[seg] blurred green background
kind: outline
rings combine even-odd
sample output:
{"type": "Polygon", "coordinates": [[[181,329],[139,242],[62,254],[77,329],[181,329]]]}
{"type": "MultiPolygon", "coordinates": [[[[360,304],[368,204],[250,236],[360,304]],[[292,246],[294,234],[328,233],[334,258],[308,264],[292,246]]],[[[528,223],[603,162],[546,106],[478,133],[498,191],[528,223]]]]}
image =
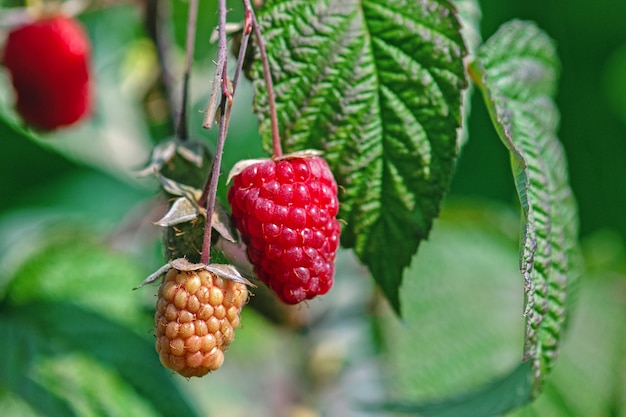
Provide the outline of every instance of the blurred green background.
{"type": "MultiPolygon", "coordinates": [[[[521,359],[523,283],[517,269],[518,207],[507,153],[495,133],[479,96],[473,95],[469,143],[464,147],[441,218],[407,274],[402,297],[407,308],[405,322],[398,322],[381,304],[368,274],[347,251],[339,252],[336,287],[330,295],[292,313],[303,325],[277,325],[248,308],[222,370],[203,379],[187,381],[162,369],[152,348],[151,319],[156,288],[129,291],[164,261],[157,227],[149,223],[159,218],[163,205],[158,202],[156,180],[136,178],[134,173],[148,161],[152,145],[171,136],[166,107],[157,91],[155,51],[143,29],[141,10],[126,1],[119,6],[91,10],[79,16],[93,40],[95,77],[98,88],[96,113],[88,123],[43,137],[21,128],[12,111],[10,82],[0,69],[0,310],[1,347],[5,360],[0,369],[0,415],[101,416],[176,415],[177,400],[193,415],[310,417],[377,415],[353,404],[387,396],[428,400],[472,389],[506,372],[521,359]],[[74,333],[56,327],[67,312],[75,314],[74,333]],[[81,343],[95,337],[108,343],[81,343]]],[[[571,183],[580,207],[581,235],[587,266],[571,331],[555,373],[539,402],[514,414],[518,416],[626,416],[625,304],[626,176],[626,2],[622,0],[580,1],[482,1],[482,35],[485,40],[504,22],[513,18],[533,20],[557,41],[563,69],[557,101],[562,115],[560,135],[569,159],[571,183]]],[[[201,1],[190,115],[191,134],[214,146],[216,132],[200,128],[210,84],[216,47],[208,41],[216,22],[215,1],[201,1]]],[[[251,105],[251,87],[246,81],[238,91],[224,157],[224,173],[239,159],[263,155],[251,105]]],[[[181,74],[187,1],[171,0],[172,71],[181,74]]],[[[241,20],[240,2],[229,2],[231,22],[241,20]]],[[[3,1],[0,6],[14,6],[19,1],[3,1]]]]}

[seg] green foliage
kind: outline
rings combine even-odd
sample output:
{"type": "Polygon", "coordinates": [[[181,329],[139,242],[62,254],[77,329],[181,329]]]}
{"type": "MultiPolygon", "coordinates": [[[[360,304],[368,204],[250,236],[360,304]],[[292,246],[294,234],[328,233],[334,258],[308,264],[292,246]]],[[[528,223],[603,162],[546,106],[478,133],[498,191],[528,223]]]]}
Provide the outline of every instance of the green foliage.
{"type": "MultiPolygon", "coordinates": [[[[126,5],[87,11],[80,16],[94,43],[94,64],[98,88],[96,114],[84,125],[44,135],[22,126],[12,109],[9,82],[0,70],[0,134],[2,138],[0,238],[0,415],[39,416],[275,415],[313,413],[351,417],[371,412],[438,417],[626,416],[624,243],[608,233],[587,238],[585,279],[579,285],[578,221],[563,149],[556,136],[560,117],[554,101],[560,70],[555,43],[533,24],[514,20],[481,46],[481,9],[476,0],[403,2],[399,0],[269,0],[258,12],[274,78],[284,150],[322,149],[342,186],[343,245],[352,249],[369,270],[362,269],[347,250],[338,252],[336,285],[329,294],[295,310],[277,309],[283,316],[271,323],[249,304],[223,369],[201,380],[182,381],[159,364],[151,332],[155,288],[131,291],[162,259],[158,227],[147,225],[161,216],[157,203],[145,200],[157,187],[142,188],[132,173],[147,161],[151,144],[167,136],[150,131],[142,103],[153,91],[157,65],[154,47],[143,32],[141,9],[126,5]],[[523,215],[520,247],[518,220],[509,207],[493,206],[473,196],[470,205],[450,200],[430,232],[449,184],[460,145],[469,176],[460,194],[499,187],[492,178],[477,185],[476,177],[499,163],[481,150],[467,160],[467,148],[491,141],[470,113],[471,88],[465,88],[467,64],[510,159],[515,187],[523,215]],[[373,275],[384,296],[370,290],[369,273],[373,275]]],[[[604,198],[593,181],[621,178],[614,162],[624,153],[615,144],[621,137],[590,116],[607,111],[587,98],[596,86],[591,80],[564,91],[559,104],[569,128],[560,130],[569,155],[579,162],[572,176],[587,230],[611,222],[623,199],[619,186],[602,182],[604,198]],[[576,136],[593,129],[586,142],[576,136]]],[[[265,84],[257,61],[252,86],[243,81],[238,88],[223,169],[241,159],[259,156],[261,135],[267,146],[270,135],[265,84]],[[260,117],[260,136],[253,133],[252,90],[260,117]]],[[[208,41],[216,23],[215,2],[201,2],[192,92],[197,95],[190,112],[192,137],[209,144],[216,132],[202,133],[200,125],[216,49],[208,41]]],[[[586,46],[580,39],[601,34],[588,17],[572,22],[575,7],[564,10],[542,4],[541,26],[560,40],[560,55],[624,44],[626,37],[586,46]],[[558,31],[582,22],[595,30],[576,30],[577,43],[558,31]]],[[[164,26],[166,37],[172,36],[168,58],[172,77],[177,80],[184,42],[188,1],[174,0],[164,26]]],[[[619,99],[621,55],[617,53],[605,72],[605,91],[616,116],[625,114],[619,99]]],[[[509,14],[521,16],[520,5],[483,1],[487,31],[509,14]]],[[[595,66],[564,59],[566,85],[595,66]]],[[[200,188],[207,174],[189,162],[179,174],[200,188]]],[[[242,20],[242,7],[229,1],[229,23],[242,20]]],[[[22,1],[0,1],[3,7],[20,5],[22,1]]],[[[616,12],[612,29],[624,26],[616,12]]]]}
{"type": "Polygon", "coordinates": [[[518,365],[523,326],[521,289],[523,285],[512,265],[516,257],[515,217],[498,207],[480,208],[455,204],[445,207],[437,227],[406,274],[420,274],[420,280],[407,279],[403,293],[404,319],[401,323],[389,316],[383,316],[381,325],[388,342],[386,349],[394,377],[390,387],[391,401],[378,408],[404,415],[437,416],[496,416],[505,413],[509,417],[553,416],[562,417],[624,415],[623,390],[625,386],[624,361],[625,308],[624,303],[624,245],[614,236],[599,234],[585,241],[586,279],[579,292],[577,303],[559,359],[550,378],[545,381],[542,394],[531,403],[533,373],[530,360],[518,365]]]}
{"type": "MultiPolygon", "coordinates": [[[[518,365],[510,374],[489,383],[479,390],[437,401],[408,402],[401,400],[388,404],[385,409],[428,416],[466,415],[487,417],[501,414],[529,402],[539,394],[543,382],[555,363],[570,307],[571,291],[580,273],[580,259],[577,243],[577,213],[567,176],[564,154],[555,132],[558,124],[558,115],[552,99],[556,88],[558,62],[552,41],[533,24],[515,21],[505,25],[481,47],[470,68],[472,77],[482,91],[497,131],[510,153],[514,179],[523,212],[523,222],[520,255],[520,270],[524,277],[524,312],[526,326],[523,361],[531,363],[518,365]]],[[[437,391],[437,375],[444,375],[445,393],[456,390],[447,378],[450,374],[461,375],[464,368],[450,360],[447,351],[454,343],[450,339],[430,353],[429,357],[445,356],[441,370],[432,361],[433,369],[420,369],[401,361],[400,376],[406,368],[411,378],[424,377],[417,386],[427,383],[437,391]]],[[[433,325],[440,330],[448,328],[435,320],[442,315],[430,310],[425,300],[406,309],[405,316],[426,320],[416,335],[409,336],[410,342],[393,344],[394,358],[416,354],[413,343],[417,339],[438,340],[423,329],[433,325]]],[[[436,305],[441,305],[448,315],[460,307],[468,322],[451,331],[457,338],[468,333],[468,341],[460,346],[471,347],[471,337],[489,327],[492,331],[494,326],[472,319],[463,303],[447,293],[438,303],[436,296],[425,296],[436,305]]],[[[479,354],[453,356],[478,362],[479,354]]],[[[481,367],[468,373],[476,378],[489,367],[481,367]]],[[[495,346],[483,339],[487,346],[476,349],[483,354],[490,351],[489,346],[495,346]]],[[[464,289],[463,294],[475,301],[480,298],[464,289]]],[[[472,283],[482,289],[490,287],[474,279],[472,283]]],[[[422,291],[409,289],[413,300],[422,291]]],[[[460,276],[458,272],[442,272],[443,276],[460,276]]],[[[487,300],[481,300],[480,305],[493,307],[487,300]]],[[[402,331],[394,339],[403,341],[402,331]]],[[[478,258],[470,253],[469,260],[478,258]]],[[[431,256],[434,265],[438,262],[431,256]]],[[[483,318],[486,313],[476,315],[483,318]]]]}
{"type": "Polygon", "coordinates": [[[519,363],[519,351],[523,342],[522,297],[522,284],[515,266],[516,252],[516,217],[498,207],[484,208],[458,205],[443,208],[442,215],[428,242],[424,244],[407,273],[402,293],[403,323],[390,316],[383,316],[389,362],[395,374],[391,392],[392,401],[384,405],[384,409],[400,413],[427,416],[495,416],[529,402],[531,386],[531,370],[528,363],[519,363]]]}
{"type": "Polygon", "coordinates": [[[542,394],[531,404],[513,413],[507,414],[507,417],[537,417],[544,416],[567,417],[604,416],[626,416],[626,374],[624,370],[624,357],[626,336],[626,302],[623,296],[625,289],[624,274],[616,272],[615,267],[624,268],[624,245],[610,236],[598,234],[589,238],[587,242],[589,249],[585,254],[587,260],[591,260],[595,250],[592,245],[605,251],[602,256],[614,263],[603,262],[600,269],[590,269],[581,287],[577,302],[577,308],[572,317],[567,336],[556,365],[550,378],[545,384],[542,394]],[[620,253],[618,258],[611,256],[620,253]]]}
{"type": "Polygon", "coordinates": [[[396,413],[415,415],[426,417],[453,417],[461,415],[468,417],[494,417],[528,403],[530,395],[530,385],[531,368],[529,362],[522,362],[513,371],[507,374],[503,378],[494,380],[478,390],[464,393],[448,399],[418,404],[406,403],[393,403],[380,407],[384,410],[396,413]]]}
{"type": "MultiPolygon", "coordinates": [[[[461,122],[461,92],[466,86],[463,58],[467,54],[453,6],[445,2],[427,1],[408,8],[402,1],[276,1],[266,2],[259,20],[265,35],[276,95],[281,136],[286,152],[307,149],[322,149],[342,188],[340,217],[346,222],[342,232],[342,245],[352,248],[367,266],[396,311],[400,311],[398,294],[403,272],[420,243],[428,234],[450,180],[457,151],[457,131],[461,122]]],[[[261,118],[260,129],[267,143],[270,138],[267,97],[260,64],[255,67],[256,106],[261,118]]]]}
{"type": "Polygon", "coordinates": [[[12,276],[1,304],[0,326],[7,337],[2,338],[3,359],[12,366],[3,367],[1,384],[13,395],[37,407],[44,415],[117,415],[174,415],[181,412],[187,415],[197,415],[194,409],[173,383],[168,372],[159,365],[148,330],[152,327],[150,318],[130,288],[141,280],[141,272],[133,263],[82,236],[69,234],[65,230],[65,238],[54,240],[25,260],[12,276]],[[120,402],[116,405],[108,405],[112,392],[120,402]],[[85,374],[93,375],[95,382],[85,378],[85,374]],[[58,385],[68,387],[59,392],[58,385]]]}
{"type": "Polygon", "coordinates": [[[532,361],[535,378],[534,396],[538,394],[542,380],[554,365],[566,320],[568,296],[578,277],[580,264],[577,244],[578,228],[577,210],[569,184],[564,152],[556,134],[559,116],[553,98],[555,93],[559,66],[554,45],[550,39],[533,24],[516,21],[505,25],[481,48],[477,59],[471,66],[472,76],[481,89],[500,138],[511,154],[512,170],[524,217],[520,258],[520,270],[524,276],[526,301],[524,314],[527,320],[525,358],[532,361]]]}

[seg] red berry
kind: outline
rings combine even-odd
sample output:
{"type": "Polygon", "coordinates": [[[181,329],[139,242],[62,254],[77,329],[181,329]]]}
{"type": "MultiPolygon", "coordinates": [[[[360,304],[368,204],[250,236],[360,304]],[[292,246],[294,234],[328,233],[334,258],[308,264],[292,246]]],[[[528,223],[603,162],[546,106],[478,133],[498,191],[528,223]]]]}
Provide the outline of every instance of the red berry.
{"type": "Polygon", "coordinates": [[[234,222],[247,246],[247,253],[250,261],[254,266],[256,275],[272,289],[284,303],[295,304],[325,293],[331,288],[333,282],[335,254],[339,243],[340,225],[336,218],[338,210],[337,185],[327,164],[321,157],[294,157],[277,161],[268,160],[250,164],[234,177],[228,196],[234,222]]]}
{"type": "Polygon", "coordinates": [[[80,24],[73,19],[60,15],[57,15],[26,24],[13,30],[8,36],[4,52],[3,61],[10,74],[17,97],[16,109],[25,122],[36,128],[44,130],[52,130],[62,126],[71,125],[89,113],[91,102],[91,90],[89,78],[89,65],[90,45],[88,37],[80,24]]]}

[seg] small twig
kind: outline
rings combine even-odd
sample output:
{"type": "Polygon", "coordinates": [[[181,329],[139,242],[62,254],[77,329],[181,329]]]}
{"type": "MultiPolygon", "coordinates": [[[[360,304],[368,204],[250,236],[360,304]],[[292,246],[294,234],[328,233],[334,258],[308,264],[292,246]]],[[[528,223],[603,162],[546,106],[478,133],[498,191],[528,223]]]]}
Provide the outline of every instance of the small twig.
{"type": "Polygon", "coordinates": [[[236,68],[233,77],[232,83],[233,95],[235,93],[238,82],[244,64],[248,43],[249,45],[249,39],[253,29],[252,14],[250,10],[246,9],[245,13],[241,46],[239,50],[236,68]]]}
{"type": "Polygon", "coordinates": [[[272,79],[264,42],[259,25],[249,0],[243,0],[244,7],[247,14],[250,14],[253,25],[254,34],[259,49],[267,91],[270,114],[270,118],[272,134],[273,156],[274,158],[282,156],[282,151],[278,127],[278,123],[272,79]]]}
{"type": "Polygon", "coordinates": [[[213,84],[212,96],[217,88],[222,99],[220,103],[219,128],[214,160],[213,161],[212,168],[203,195],[204,199],[206,195],[206,220],[201,258],[201,262],[208,265],[210,261],[210,255],[213,213],[215,208],[216,195],[223,151],[228,124],[228,117],[232,103],[232,94],[228,89],[226,76],[227,56],[227,43],[225,27],[226,23],[226,0],[219,0],[219,20],[218,67],[215,71],[224,74],[215,80],[218,82],[213,84]]]}
{"type": "Polygon", "coordinates": [[[216,70],[211,91],[208,102],[203,123],[204,129],[209,129],[213,126],[218,107],[221,106],[219,99],[222,95],[222,80],[225,76],[225,64],[227,60],[226,35],[226,10],[219,10],[219,16],[218,31],[219,35],[218,54],[216,65],[216,70]]]}
{"type": "MultiPolygon", "coordinates": [[[[231,92],[223,87],[227,85],[223,79],[221,83],[222,87],[221,94],[229,96],[230,105],[226,108],[226,127],[228,127],[230,113],[232,108],[232,103],[240,75],[244,64],[246,52],[250,35],[252,32],[252,22],[250,13],[246,12],[244,23],[242,41],[231,86],[231,92]]],[[[209,183],[211,179],[209,176],[201,197],[198,201],[198,205],[202,207],[206,206],[209,190],[209,183]]],[[[226,69],[225,66],[220,73],[225,73],[226,69]]],[[[217,110],[213,113],[216,114],[217,110]]]]}
{"type": "Polygon", "coordinates": [[[191,69],[193,60],[198,10],[198,0],[190,0],[189,5],[186,40],[186,55],[183,79],[182,94],[176,129],[177,137],[182,140],[188,139],[188,130],[187,115],[189,88],[191,69]]]}

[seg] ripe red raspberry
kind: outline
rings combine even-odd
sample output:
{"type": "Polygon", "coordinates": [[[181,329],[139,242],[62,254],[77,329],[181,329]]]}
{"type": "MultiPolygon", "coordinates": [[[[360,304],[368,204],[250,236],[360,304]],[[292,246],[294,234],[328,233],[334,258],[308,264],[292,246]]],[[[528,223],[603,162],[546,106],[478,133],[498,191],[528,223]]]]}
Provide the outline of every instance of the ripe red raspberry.
{"type": "Polygon", "coordinates": [[[234,340],[234,329],[239,326],[241,309],[248,299],[248,291],[244,284],[221,278],[206,270],[184,271],[172,269],[166,275],[159,290],[155,320],[156,349],[163,365],[185,377],[202,376],[211,371],[217,370],[223,364],[225,348],[234,340]]]}
{"type": "Polygon", "coordinates": [[[10,74],[17,97],[16,109],[25,122],[38,129],[51,130],[74,123],[90,112],[91,92],[89,69],[90,42],[81,25],[73,19],[60,15],[55,15],[26,24],[11,31],[7,39],[4,51],[3,61],[10,74]]]}
{"type": "Polygon", "coordinates": [[[338,211],[337,185],[327,163],[321,158],[304,156],[245,163],[246,167],[234,177],[233,183],[228,193],[228,200],[232,209],[232,217],[246,244],[249,260],[254,266],[256,275],[272,289],[282,301],[288,304],[295,304],[325,293],[331,288],[333,282],[335,254],[339,244],[340,226],[335,217],[338,211]]]}

